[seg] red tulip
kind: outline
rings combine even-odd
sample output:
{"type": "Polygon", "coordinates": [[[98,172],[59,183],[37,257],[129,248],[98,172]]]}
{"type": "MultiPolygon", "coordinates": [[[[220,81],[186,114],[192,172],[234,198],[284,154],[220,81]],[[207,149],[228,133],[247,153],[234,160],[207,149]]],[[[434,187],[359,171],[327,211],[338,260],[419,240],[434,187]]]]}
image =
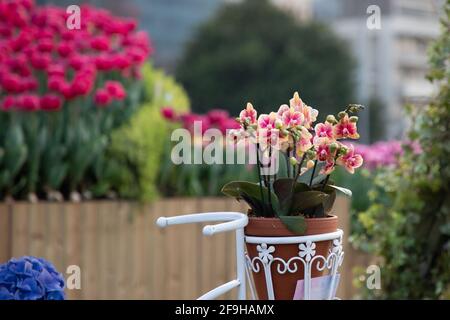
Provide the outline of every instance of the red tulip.
{"type": "Polygon", "coordinates": [[[40,100],[40,108],[45,111],[56,111],[60,109],[62,105],[62,101],[60,97],[51,94],[47,94],[47,95],[42,96],[40,100]]]}
{"type": "Polygon", "coordinates": [[[102,107],[108,105],[111,101],[112,100],[110,95],[109,94],[106,89],[98,89],[95,94],[94,100],[96,104],[97,105],[102,107]]]}
{"type": "Polygon", "coordinates": [[[16,98],[13,96],[6,96],[2,102],[1,106],[1,110],[6,111],[7,111],[13,108],[16,104],[16,98]]]}
{"type": "Polygon", "coordinates": [[[161,113],[166,120],[172,121],[176,120],[177,117],[175,112],[173,108],[171,107],[165,107],[161,109],[161,113]]]}
{"type": "Polygon", "coordinates": [[[27,95],[22,95],[18,100],[18,104],[19,108],[24,110],[27,111],[34,111],[39,110],[40,104],[40,100],[38,96],[30,94],[25,94],[27,95]]]}
{"type": "Polygon", "coordinates": [[[105,84],[105,88],[111,97],[112,97],[117,100],[122,100],[126,97],[126,93],[121,83],[116,81],[107,81],[105,84]]]}

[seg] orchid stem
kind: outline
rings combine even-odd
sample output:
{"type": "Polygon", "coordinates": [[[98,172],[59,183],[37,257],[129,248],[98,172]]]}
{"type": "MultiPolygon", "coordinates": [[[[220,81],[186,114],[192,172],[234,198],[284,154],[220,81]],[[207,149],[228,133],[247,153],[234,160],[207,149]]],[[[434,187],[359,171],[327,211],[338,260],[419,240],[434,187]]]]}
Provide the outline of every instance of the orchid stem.
{"type": "MultiPolygon", "coordinates": [[[[262,202],[264,203],[264,194],[262,186],[261,168],[261,164],[259,158],[259,144],[257,144],[256,154],[257,158],[257,169],[258,173],[259,185],[261,197],[262,202]]],[[[263,215],[265,215],[264,205],[263,208],[263,215]]]]}
{"type": "Polygon", "coordinates": [[[309,186],[311,187],[312,185],[313,180],[315,173],[317,165],[317,161],[318,162],[316,159],[314,165],[310,180],[309,186]]]}

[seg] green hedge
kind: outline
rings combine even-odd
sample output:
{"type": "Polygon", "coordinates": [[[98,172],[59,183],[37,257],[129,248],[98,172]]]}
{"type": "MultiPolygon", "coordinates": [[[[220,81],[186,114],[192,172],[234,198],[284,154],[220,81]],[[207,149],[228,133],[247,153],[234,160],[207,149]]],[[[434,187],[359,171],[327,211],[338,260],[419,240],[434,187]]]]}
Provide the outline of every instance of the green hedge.
{"type": "Polygon", "coordinates": [[[160,109],[165,106],[170,106],[180,113],[189,111],[190,103],[184,89],[175,82],[173,78],[167,75],[162,71],[153,69],[150,65],[146,65],[143,72],[145,95],[143,105],[138,112],[134,114],[128,123],[114,132],[111,145],[108,151],[109,155],[113,159],[109,177],[105,182],[115,190],[121,198],[139,199],[146,201],[153,200],[158,194],[156,184],[157,177],[160,170],[161,158],[170,133],[171,125],[161,116],[160,109]]]}

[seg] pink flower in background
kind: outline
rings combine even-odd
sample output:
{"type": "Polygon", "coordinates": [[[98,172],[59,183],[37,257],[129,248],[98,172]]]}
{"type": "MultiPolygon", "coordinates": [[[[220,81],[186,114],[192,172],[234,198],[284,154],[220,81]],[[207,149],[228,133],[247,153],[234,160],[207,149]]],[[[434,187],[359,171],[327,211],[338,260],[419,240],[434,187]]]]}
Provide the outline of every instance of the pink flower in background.
{"type": "Polygon", "coordinates": [[[91,39],[90,44],[91,48],[92,48],[99,51],[106,51],[110,49],[110,44],[109,39],[107,36],[99,35],[101,36],[97,36],[91,39]]]}
{"type": "Polygon", "coordinates": [[[219,124],[223,121],[229,118],[229,114],[227,111],[220,109],[213,109],[207,113],[207,115],[209,119],[212,124],[219,124]]]}
{"type": "Polygon", "coordinates": [[[7,98],[6,96],[2,102],[1,107],[1,108],[3,111],[7,111],[13,108],[16,104],[16,98],[13,96],[7,96],[7,98]]]}
{"type": "Polygon", "coordinates": [[[415,143],[398,141],[399,140],[393,140],[389,141],[383,141],[377,142],[371,145],[355,144],[355,151],[362,155],[364,159],[364,167],[371,170],[384,166],[395,166],[398,162],[398,157],[403,154],[403,150],[402,145],[409,144],[412,148],[414,153],[419,154],[422,152],[419,144],[415,143]]]}
{"type": "Polygon", "coordinates": [[[178,121],[182,124],[183,128],[187,129],[193,132],[195,122],[201,122],[202,129],[202,133],[211,128],[219,129],[224,135],[228,130],[239,129],[241,125],[233,118],[229,117],[229,113],[225,110],[219,109],[214,109],[210,111],[205,115],[201,115],[193,113],[188,113],[177,115],[175,111],[172,107],[165,107],[161,109],[161,113],[164,118],[169,121],[174,122],[178,121]]]}
{"type": "Polygon", "coordinates": [[[161,109],[161,113],[165,119],[171,121],[175,121],[177,118],[175,111],[172,107],[165,107],[161,109]]]}
{"type": "Polygon", "coordinates": [[[222,118],[218,124],[217,122],[217,126],[220,131],[225,134],[229,129],[239,129],[240,127],[239,123],[237,123],[235,119],[231,118],[222,118]]]}
{"type": "Polygon", "coordinates": [[[126,92],[121,83],[117,81],[108,81],[105,83],[105,87],[109,94],[116,100],[123,100],[126,96],[126,92]]]}
{"type": "Polygon", "coordinates": [[[18,98],[18,107],[23,110],[28,111],[34,111],[39,110],[40,106],[40,100],[38,96],[36,95],[30,94],[26,94],[21,96],[18,98]]]}
{"type": "Polygon", "coordinates": [[[102,88],[103,89],[98,89],[95,94],[94,99],[97,106],[103,107],[109,104],[112,100],[107,90],[102,88]]]}
{"type": "Polygon", "coordinates": [[[40,100],[40,107],[42,110],[49,111],[55,111],[59,110],[62,106],[62,100],[59,96],[51,94],[47,94],[47,95],[42,96],[40,100]]]}

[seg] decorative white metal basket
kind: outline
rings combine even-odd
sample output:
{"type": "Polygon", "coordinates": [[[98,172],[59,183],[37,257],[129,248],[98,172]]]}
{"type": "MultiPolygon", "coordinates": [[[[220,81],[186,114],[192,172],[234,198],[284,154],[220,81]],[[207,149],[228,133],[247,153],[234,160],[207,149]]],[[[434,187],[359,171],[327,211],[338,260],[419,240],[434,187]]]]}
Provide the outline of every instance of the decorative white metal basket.
{"type": "MultiPolygon", "coordinates": [[[[342,242],[343,230],[338,230],[335,232],[308,236],[288,237],[265,237],[245,236],[245,242],[257,245],[258,256],[251,258],[246,254],[246,261],[247,269],[254,273],[263,272],[267,289],[268,299],[273,300],[275,296],[272,278],[274,271],[280,274],[293,273],[297,273],[302,265],[303,273],[302,285],[303,291],[299,293],[302,298],[306,300],[315,299],[334,299],[338,280],[338,269],[342,265],[344,254],[342,247],[342,242]],[[298,255],[291,257],[287,260],[275,256],[277,252],[277,245],[294,244],[298,246],[298,255]],[[314,267],[320,272],[327,272],[327,275],[320,279],[328,279],[325,287],[316,288],[315,295],[312,294],[312,273],[314,267]],[[326,256],[316,254],[316,242],[331,241],[332,245],[326,256]]],[[[248,273],[252,297],[256,299],[255,288],[248,273]]]]}
{"type": "Polygon", "coordinates": [[[268,299],[275,299],[272,277],[274,271],[280,274],[291,273],[296,273],[300,265],[303,266],[303,289],[300,295],[303,299],[318,299],[315,294],[313,283],[315,278],[311,277],[312,267],[317,268],[319,272],[327,271],[329,277],[325,287],[322,286],[321,292],[325,291],[325,297],[321,296],[319,299],[334,299],[338,278],[338,268],[342,265],[344,254],[342,247],[342,239],[343,233],[341,229],[331,233],[306,236],[292,237],[266,237],[244,236],[244,229],[248,222],[248,217],[242,213],[232,212],[211,212],[185,215],[172,217],[159,217],[156,223],[159,227],[163,228],[170,225],[207,222],[226,221],[215,225],[208,225],[203,228],[203,235],[210,236],[221,232],[236,231],[236,278],[202,295],[199,299],[204,300],[214,299],[237,287],[237,299],[245,300],[247,296],[246,289],[246,280],[249,280],[250,293],[253,299],[257,299],[255,288],[252,280],[251,273],[264,272],[267,287],[268,299]],[[298,244],[298,255],[285,260],[275,256],[277,246],[284,244],[298,244]],[[332,245],[326,256],[316,254],[315,245],[322,241],[332,241],[332,245]],[[258,256],[252,259],[245,253],[245,242],[257,245],[258,256]]]}

